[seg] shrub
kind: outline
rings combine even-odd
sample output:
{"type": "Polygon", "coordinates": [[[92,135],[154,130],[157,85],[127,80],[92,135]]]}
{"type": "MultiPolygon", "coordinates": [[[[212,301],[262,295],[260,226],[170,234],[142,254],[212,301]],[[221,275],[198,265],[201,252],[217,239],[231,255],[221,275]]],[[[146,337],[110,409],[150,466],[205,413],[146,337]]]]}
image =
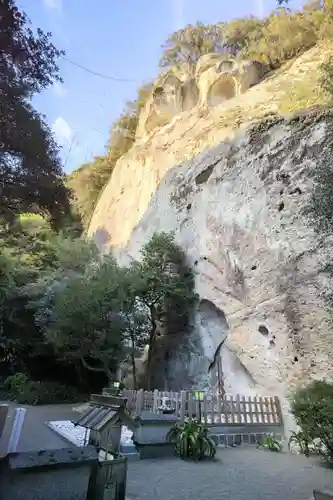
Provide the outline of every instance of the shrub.
{"type": "Polygon", "coordinates": [[[303,431],[299,431],[297,432],[293,431],[291,432],[291,436],[289,439],[288,446],[289,450],[291,449],[291,445],[294,443],[299,447],[300,453],[308,457],[310,454],[312,446],[312,442],[308,435],[303,431]]]}
{"type": "Polygon", "coordinates": [[[201,460],[205,458],[214,458],[216,451],[216,445],[212,439],[208,436],[208,430],[205,426],[193,419],[190,419],[181,424],[177,423],[170,429],[167,437],[169,441],[175,443],[175,451],[177,455],[184,460],[188,459],[201,460]]]}
{"type": "Polygon", "coordinates": [[[18,403],[23,404],[35,405],[42,404],[65,403],[72,403],[81,401],[85,397],[79,393],[75,387],[65,385],[52,381],[35,381],[29,380],[27,376],[21,373],[18,373],[7,378],[4,383],[5,390],[8,391],[10,397],[18,403]]]}
{"type": "Polygon", "coordinates": [[[333,384],[325,381],[314,381],[306,387],[297,390],[294,395],[291,404],[291,410],[295,418],[297,424],[308,441],[308,448],[304,447],[300,450],[306,455],[310,447],[330,464],[333,465],[333,384]]]}
{"type": "Polygon", "coordinates": [[[17,373],[15,374],[10,376],[6,378],[3,385],[5,390],[11,395],[13,395],[19,393],[25,386],[28,382],[28,378],[25,374],[21,373],[17,373]]]}
{"type": "Polygon", "coordinates": [[[280,452],[282,448],[281,443],[272,435],[265,435],[260,444],[258,444],[258,448],[263,447],[261,448],[267,449],[271,451],[278,452],[280,452]]]}

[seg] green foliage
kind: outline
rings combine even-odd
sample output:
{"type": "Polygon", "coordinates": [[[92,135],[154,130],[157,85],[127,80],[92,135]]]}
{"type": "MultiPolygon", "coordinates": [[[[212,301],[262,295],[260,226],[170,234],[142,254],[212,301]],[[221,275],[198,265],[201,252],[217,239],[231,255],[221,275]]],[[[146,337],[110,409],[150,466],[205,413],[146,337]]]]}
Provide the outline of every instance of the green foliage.
{"type": "Polygon", "coordinates": [[[93,371],[103,371],[109,378],[113,377],[119,361],[122,357],[123,349],[123,324],[120,314],[122,302],[122,292],[121,283],[123,272],[112,258],[106,257],[82,276],[69,280],[61,290],[61,292],[55,295],[54,305],[46,331],[49,341],[53,343],[62,357],[71,361],[82,362],[83,366],[93,371]]]}
{"type": "Polygon", "coordinates": [[[175,453],[181,458],[185,460],[202,460],[206,458],[214,459],[216,452],[216,445],[212,439],[208,434],[208,430],[204,425],[193,419],[187,419],[183,424],[176,423],[170,430],[167,436],[167,439],[175,444],[175,453]]]}
{"type": "Polygon", "coordinates": [[[169,67],[176,66],[182,63],[193,65],[202,55],[218,51],[221,43],[221,31],[219,25],[205,25],[199,22],[194,25],[189,25],[185,28],[174,32],[167,40],[163,47],[163,54],[160,63],[160,67],[169,67]]]}
{"type": "Polygon", "coordinates": [[[280,452],[282,448],[281,443],[272,435],[267,435],[265,436],[264,436],[261,442],[258,446],[259,448],[261,447],[265,449],[267,449],[274,452],[280,452]]]}
{"type": "MultiPolygon", "coordinates": [[[[186,330],[190,320],[190,316],[196,302],[197,296],[194,291],[194,273],[187,261],[186,255],[180,246],[176,244],[173,234],[162,232],[153,234],[151,239],[142,249],[140,262],[133,262],[131,270],[132,294],[138,302],[148,312],[150,327],[147,374],[147,380],[146,385],[148,390],[152,382],[153,360],[156,343],[163,329],[165,333],[163,350],[165,362],[174,350],[181,344],[181,337],[186,330]]],[[[160,363],[160,369],[164,364],[160,363]]]]}
{"type": "Polygon", "coordinates": [[[11,395],[15,395],[22,391],[24,387],[28,382],[28,378],[26,374],[20,373],[14,373],[16,374],[10,376],[6,378],[3,385],[5,390],[9,392],[11,395]]]}
{"type": "Polygon", "coordinates": [[[27,404],[31,405],[63,403],[72,403],[82,401],[84,397],[76,388],[52,381],[35,381],[29,380],[25,374],[21,373],[17,373],[9,377],[4,382],[4,387],[13,401],[14,400],[20,404],[27,404]]]}
{"type": "Polygon", "coordinates": [[[306,439],[307,445],[302,447],[302,452],[309,454],[310,443],[315,452],[325,459],[329,464],[333,465],[333,429],[332,425],[333,419],[333,384],[325,381],[312,381],[308,386],[298,389],[293,396],[291,403],[291,409],[296,421],[302,432],[302,437],[306,439]]]}
{"type": "Polygon", "coordinates": [[[308,435],[303,431],[291,431],[291,435],[288,442],[288,447],[290,451],[292,445],[295,444],[297,445],[299,449],[301,454],[305,455],[307,457],[310,455],[312,446],[312,442],[308,435]]]}
{"type": "Polygon", "coordinates": [[[26,15],[18,11],[14,0],[8,0],[0,3],[0,20],[1,42],[0,66],[1,88],[0,117],[0,180],[1,190],[0,217],[10,221],[21,212],[37,210],[48,217],[53,227],[59,228],[64,217],[70,211],[69,202],[69,191],[65,188],[58,147],[45,120],[30,104],[31,97],[51,85],[54,81],[59,80],[57,61],[62,52],[57,50],[51,42],[51,35],[43,33],[40,29],[33,31],[26,15]]]}
{"type": "Polygon", "coordinates": [[[326,21],[326,14],[320,10],[311,11],[305,10],[297,12],[286,10],[279,10],[269,15],[263,24],[259,35],[257,29],[250,33],[246,43],[247,47],[241,52],[246,56],[258,60],[267,64],[272,68],[277,68],[284,62],[298,56],[315,45],[320,38],[320,32],[321,28],[326,21]]]}

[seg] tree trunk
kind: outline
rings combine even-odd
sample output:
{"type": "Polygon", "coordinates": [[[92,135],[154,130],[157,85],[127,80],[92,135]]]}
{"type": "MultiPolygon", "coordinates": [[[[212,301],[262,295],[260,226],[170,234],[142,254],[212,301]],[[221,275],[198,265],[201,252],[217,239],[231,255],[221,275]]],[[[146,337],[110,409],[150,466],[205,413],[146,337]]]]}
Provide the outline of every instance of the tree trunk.
{"type": "Polygon", "coordinates": [[[135,340],[135,336],[132,332],[131,334],[131,340],[132,344],[131,353],[130,358],[131,356],[132,371],[133,385],[133,389],[137,389],[136,367],[135,359],[136,345],[135,340]]]}
{"type": "Polygon", "coordinates": [[[151,319],[150,317],[152,327],[151,328],[149,339],[149,344],[147,361],[146,382],[146,389],[151,391],[152,373],[151,374],[152,367],[153,351],[155,339],[155,334],[157,326],[156,319],[156,310],[153,306],[150,308],[151,312],[151,319]]]}

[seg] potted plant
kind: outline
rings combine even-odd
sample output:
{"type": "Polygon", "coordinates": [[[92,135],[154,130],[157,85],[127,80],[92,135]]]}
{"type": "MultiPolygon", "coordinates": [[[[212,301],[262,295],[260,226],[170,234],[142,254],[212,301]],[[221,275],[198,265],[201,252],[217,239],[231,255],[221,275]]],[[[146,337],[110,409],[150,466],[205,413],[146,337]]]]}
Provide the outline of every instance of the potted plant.
{"type": "Polygon", "coordinates": [[[175,445],[175,453],[181,458],[185,460],[191,459],[194,460],[202,460],[206,458],[214,459],[216,452],[216,444],[208,434],[208,429],[201,423],[194,419],[188,419],[181,423],[175,423],[168,433],[167,438],[169,442],[173,442],[175,445]]]}

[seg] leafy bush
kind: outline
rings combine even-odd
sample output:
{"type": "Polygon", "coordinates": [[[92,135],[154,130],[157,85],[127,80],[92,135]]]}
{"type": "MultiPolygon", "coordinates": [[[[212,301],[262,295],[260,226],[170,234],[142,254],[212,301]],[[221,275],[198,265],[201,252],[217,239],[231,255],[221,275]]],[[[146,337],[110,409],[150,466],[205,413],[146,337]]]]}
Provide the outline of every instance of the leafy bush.
{"type": "Polygon", "coordinates": [[[266,435],[258,446],[258,448],[263,447],[261,448],[267,449],[271,451],[278,452],[280,452],[282,448],[281,443],[272,435],[266,435]]]}
{"type": "Polygon", "coordinates": [[[333,384],[325,381],[314,381],[306,387],[297,390],[294,395],[291,404],[291,410],[295,418],[297,424],[306,438],[308,444],[308,448],[303,446],[302,453],[307,454],[311,445],[314,451],[327,461],[329,464],[333,465],[333,384]]]}
{"type": "Polygon", "coordinates": [[[49,381],[35,381],[29,380],[25,374],[19,373],[7,378],[4,383],[5,390],[8,391],[10,397],[18,403],[23,404],[35,405],[42,404],[65,403],[81,402],[84,397],[83,395],[79,393],[75,387],[63,385],[57,382],[49,381]]]}
{"type": "Polygon", "coordinates": [[[21,373],[17,373],[15,374],[10,376],[6,378],[3,385],[4,385],[4,389],[11,395],[13,395],[17,394],[22,390],[23,390],[25,386],[28,382],[28,378],[25,374],[21,373]]]}
{"type": "Polygon", "coordinates": [[[205,426],[193,419],[190,419],[181,424],[176,423],[170,430],[167,437],[170,442],[174,442],[176,454],[185,460],[189,459],[200,460],[206,458],[214,458],[216,451],[216,445],[212,439],[208,436],[208,430],[205,426]]]}
{"type": "Polygon", "coordinates": [[[288,445],[289,450],[291,449],[291,445],[294,443],[297,445],[301,453],[302,454],[303,454],[307,457],[310,455],[312,442],[308,435],[303,431],[297,431],[299,432],[292,431],[291,436],[289,440],[288,445]]]}

